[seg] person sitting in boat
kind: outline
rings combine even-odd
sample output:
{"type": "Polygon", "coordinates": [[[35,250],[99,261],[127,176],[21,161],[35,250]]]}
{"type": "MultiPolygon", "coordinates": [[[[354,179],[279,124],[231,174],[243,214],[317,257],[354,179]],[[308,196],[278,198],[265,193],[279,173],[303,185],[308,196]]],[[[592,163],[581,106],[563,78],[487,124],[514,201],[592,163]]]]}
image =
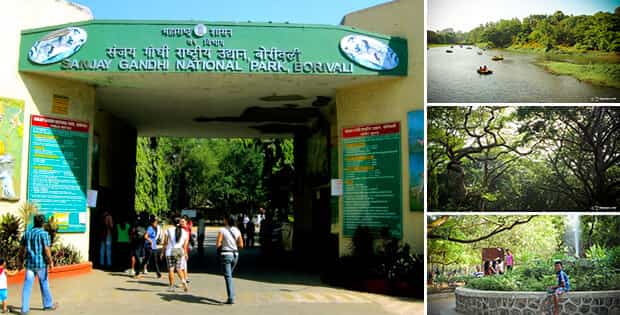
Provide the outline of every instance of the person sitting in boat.
{"type": "Polygon", "coordinates": [[[482,69],[482,71],[486,72],[488,70],[487,65],[484,65],[482,69]]]}

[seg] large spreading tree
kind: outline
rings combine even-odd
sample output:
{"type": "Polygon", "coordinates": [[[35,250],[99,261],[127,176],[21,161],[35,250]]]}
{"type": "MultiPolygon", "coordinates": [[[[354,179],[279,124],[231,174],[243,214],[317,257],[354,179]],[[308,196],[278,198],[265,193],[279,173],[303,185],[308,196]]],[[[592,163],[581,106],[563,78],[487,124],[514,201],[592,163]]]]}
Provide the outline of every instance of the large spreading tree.
{"type": "Polygon", "coordinates": [[[428,203],[432,210],[569,210],[612,209],[619,205],[620,196],[620,109],[611,107],[431,107],[428,112],[428,172],[429,186],[428,203]]]}

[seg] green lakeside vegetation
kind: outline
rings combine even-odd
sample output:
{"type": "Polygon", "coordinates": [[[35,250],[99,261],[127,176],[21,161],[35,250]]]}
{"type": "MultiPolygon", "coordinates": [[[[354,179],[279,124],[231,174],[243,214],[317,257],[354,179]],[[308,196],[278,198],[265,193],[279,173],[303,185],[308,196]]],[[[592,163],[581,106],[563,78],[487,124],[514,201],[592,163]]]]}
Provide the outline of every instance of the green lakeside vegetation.
{"type": "Polygon", "coordinates": [[[552,15],[531,15],[521,20],[517,18],[486,23],[475,28],[468,32],[455,31],[451,28],[439,31],[427,31],[428,46],[439,44],[447,45],[451,44],[474,43],[481,48],[496,48],[519,52],[536,53],[546,60],[538,63],[551,73],[565,75],[570,75],[582,81],[589,82],[596,85],[619,88],[620,80],[620,6],[613,13],[607,12],[599,12],[593,15],[566,15],[559,10],[552,15]]]}
{"type": "Polygon", "coordinates": [[[545,62],[541,63],[545,68],[547,70],[552,73],[562,75],[570,75],[575,77],[581,81],[589,82],[596,85],[607,86],[616,88],[620,88],[620,65],[606,64],[593,64],[583,65],[566,62],[558,62],[552,61],[550,62],[545,62]]]}
{"type": "Polygon", "coordinates": [[[453,44],[429,44],[431,43],[427,44],[428,49],[429,48],[442,47],[450,46],[453,44]]]}

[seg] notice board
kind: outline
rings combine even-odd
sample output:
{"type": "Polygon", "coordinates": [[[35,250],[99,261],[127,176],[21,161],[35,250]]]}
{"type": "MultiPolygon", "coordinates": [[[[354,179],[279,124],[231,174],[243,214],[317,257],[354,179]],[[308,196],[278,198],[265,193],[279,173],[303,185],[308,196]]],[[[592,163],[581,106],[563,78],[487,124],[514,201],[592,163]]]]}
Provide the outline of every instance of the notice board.
{"type": "Polygon", "coordinates": [[[28,187],[28,200],[38,206],[39,212],[47,217],[53,216],[58,225],[58,232],[85,232],[87,221],[87,187],[88,163],[89,123],[36,115],[31,115],[29,154],[28,187]]]}
{"type": "Polygon", "coordinates": [[[402,234],[402,175],[400,122],[395,122],[344,128],[342,132],[343,144],[343,236],[352,236],[358,226],[364,226],[376,233],[387,227],[392,236],[400,238],[402,234]]]}

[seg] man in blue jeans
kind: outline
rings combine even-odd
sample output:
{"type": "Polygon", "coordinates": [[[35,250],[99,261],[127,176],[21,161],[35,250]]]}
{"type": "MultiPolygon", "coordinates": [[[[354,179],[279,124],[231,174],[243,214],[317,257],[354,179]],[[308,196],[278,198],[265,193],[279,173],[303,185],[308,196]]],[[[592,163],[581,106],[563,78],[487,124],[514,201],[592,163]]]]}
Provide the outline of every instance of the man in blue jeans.
{"type": "Polygon", "coordinates": [[[42,228],[45,221],[45,215],[34,215],[34,227],[25,233],[21,241],[20,256],[25,263],[25,277],[22,294],[22,305],[21,314],[28,314],[30,306],[30,298],[35,275],[38,277],[42,296],[44,310],[56,310],[57,304],[53,302],[48,280],[48,268],[53,269],[53,264],[50,247],[51,247],[49,233],[42,228]]]}

